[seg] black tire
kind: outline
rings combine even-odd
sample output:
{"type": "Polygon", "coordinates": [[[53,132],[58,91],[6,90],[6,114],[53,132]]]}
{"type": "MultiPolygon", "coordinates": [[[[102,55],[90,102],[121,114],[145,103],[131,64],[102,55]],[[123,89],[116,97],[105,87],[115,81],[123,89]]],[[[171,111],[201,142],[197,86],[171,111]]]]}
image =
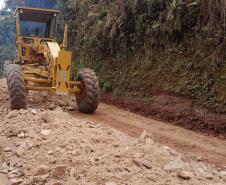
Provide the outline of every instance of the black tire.
{"type": "Polygon", "coordinates": [[[11,107],[12,111],[13,110],[27,109],[27,92],[25,87],[25,83],[22,70],[21,70],[20,66],[15,64],[12,64],[8,66],[6,72],[7,83],[9,96],[11,107]]]}
{"type": "Polygon", "coordinates": [[[8,72],[6,72],[9,65],[13,63],[11,62],[13,61],[7,60],[4,61],[4,67],[3,65],[4,70],[4,74],[6,77],[6,73],[8,72]]]}
{"type": "Polygon", "coordinates": [[[95,72],[92,70],[88,68],[85,68],[81,70],[78,75],[78,81],[81,81],[82,83],[80,89],[81,89],[81,93],[77,94],[76,99],[78,107],[80,112],[88,114],[93,114],[96,110],[99,104],[99,83],[95,72]]]}

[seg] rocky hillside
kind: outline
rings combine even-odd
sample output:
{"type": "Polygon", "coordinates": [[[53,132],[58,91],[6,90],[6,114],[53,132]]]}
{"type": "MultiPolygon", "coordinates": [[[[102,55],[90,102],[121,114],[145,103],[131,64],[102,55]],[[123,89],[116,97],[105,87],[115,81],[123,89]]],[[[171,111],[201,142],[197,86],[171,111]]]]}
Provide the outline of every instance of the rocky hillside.
{"type": "Polygon", "coordinates": [[[208,0],[97,0],[93,1],[66,0],[65,19],[70,24],[71,34],[71,47],[74,50],[76,63],[94,68],[98,72],[101,81],[102,89],[115,95],[136,97],[136,98],[150,101],[153,94],[164,92],[189,97],[194,99],[199,103],[218,112],[225,112],[226,85],[225,62],[225,14],[226,8],[225,1],[221,0],[212,1],[208,0]]]}

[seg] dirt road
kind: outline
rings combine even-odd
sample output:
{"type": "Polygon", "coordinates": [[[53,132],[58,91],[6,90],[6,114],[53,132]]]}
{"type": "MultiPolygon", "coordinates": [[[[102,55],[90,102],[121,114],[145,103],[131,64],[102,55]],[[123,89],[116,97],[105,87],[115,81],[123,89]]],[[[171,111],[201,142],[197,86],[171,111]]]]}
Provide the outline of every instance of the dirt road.
{"type": "MultiPolygon", "coordinates": [[[[165,122],[158,121],[135,114],[116,107],[111,105],[101,103],[95,115],[87,115],[83,114],[76,110],[68,112],[76,118],[79,118],[101,124],[110,126],[119,130],[133,137],[139,137],[144,130],[151,132],[154,136],[155,141],[165,145],[173,148],[179,152],[184,153],[189,158],[197,158],[203,161],[209,162],[216,165],[220,167],[226,167],[226,140],[217,138],[215,137],[197,133],[165,122]]],[[[43,110],[60,106],[64,109],[67,110],[75,105],[75,98],[71,98],[53,95],[52,96],[42,93],[32,92],[29,96],[29,106],[32,108],[42,108],[43,110]]],[[[2,93],[4,93],[0,96],[2,99],[0,109],[7,109],[4,107],[9,107],[8,102],[5,86],[5,84],[1,86],[2,88],[2,93]]]]}
{"type": "Polygon", "coordinates": [[[80,118],[110,126],[130,135],[134,137],[139,137],[144,130],[151,132],[154,136],[155,141],[159,142],[165,145],[169,146],[186,155],[193,158],[197,157],[202,160],[213,163],[221,167],[226,166],[226,141],[216,138],[212,136],[206,136],[202,134],[199,134],[189,130],[184,129],[180,127],[158,121],[143,117],[133,113],[123,110],[111,105],[101,104],[96,114],[94,115],[86,115],[82,114],[77,111],[70,113],[75,117],[80,118]]]}

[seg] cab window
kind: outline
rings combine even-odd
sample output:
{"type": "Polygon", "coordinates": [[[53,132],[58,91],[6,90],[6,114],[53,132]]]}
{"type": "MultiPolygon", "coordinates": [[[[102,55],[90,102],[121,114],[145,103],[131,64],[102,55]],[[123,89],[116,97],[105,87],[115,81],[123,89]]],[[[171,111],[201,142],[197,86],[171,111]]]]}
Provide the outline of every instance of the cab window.
{"type": "Polygon", "coordinates": [[[33,37],[31,36],[40,37],[49,37],[49,34],[47,32],[47,27],[46,23],[37,22],[25,21],[21,21],[21,35],[24,36],[29,36],[33,37]]]}

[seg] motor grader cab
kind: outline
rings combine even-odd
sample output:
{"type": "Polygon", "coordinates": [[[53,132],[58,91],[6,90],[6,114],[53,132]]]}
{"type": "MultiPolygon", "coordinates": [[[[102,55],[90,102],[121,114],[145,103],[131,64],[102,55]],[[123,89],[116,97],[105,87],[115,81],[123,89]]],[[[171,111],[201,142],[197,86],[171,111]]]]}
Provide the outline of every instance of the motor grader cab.
{"type": "Polygon", "coordinates": [[[76,96],[77,104],[80,111],[86,113],[94,113],[98,106],[99,96],[99,83],[95,72],[88,68],[81,69],[77,76],[77,80],[71,80],[71,76],[76,74],[71,74],[72,52],[67,50],[67,39],[68,25],[65,26],[63,45],[59,45],[56,41],[56,25],[59,12],[55,10],[17,7],[14,14],[16,19],[16,34],[17,32],[16,42],[18,55],[13,64],[8,64],[5,70],[7,79],[8,90],[10,98],[11,109],[27,109],[27,95],[30,90],[53,92],[60,95],[71,95],[76,96]]]}

